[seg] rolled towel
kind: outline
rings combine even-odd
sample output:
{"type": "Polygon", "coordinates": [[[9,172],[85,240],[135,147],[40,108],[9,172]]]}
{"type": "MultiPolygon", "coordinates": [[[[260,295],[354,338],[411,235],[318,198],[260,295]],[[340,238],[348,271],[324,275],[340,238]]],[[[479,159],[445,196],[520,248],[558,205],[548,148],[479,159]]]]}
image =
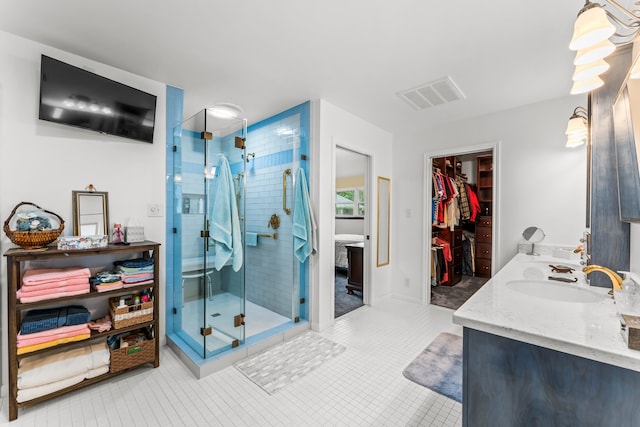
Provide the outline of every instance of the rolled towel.
{"type": "Polygon", "coordinates": [[[252,232],[246,232],[245,235],[245,242],[246,246],[257,246],[258,242],[258,233],[252,232]]]}

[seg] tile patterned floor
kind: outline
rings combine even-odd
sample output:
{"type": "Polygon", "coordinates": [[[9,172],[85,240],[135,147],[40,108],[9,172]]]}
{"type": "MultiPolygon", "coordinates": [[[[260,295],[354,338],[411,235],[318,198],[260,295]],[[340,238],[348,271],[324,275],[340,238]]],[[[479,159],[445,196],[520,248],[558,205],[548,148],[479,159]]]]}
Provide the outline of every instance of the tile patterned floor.
{"type": "MultiPolygon", "coordinates": [[[[341,317],[321,335],[345,346],[346,350],[338,357],[328,361],[304,377],[288,385],[276,394],[270,396],[232,366],[199,380],[195,379],[167,347],[161,350],[161,366],[156,369],[140,369],[111,381],[29,408],[21,409],[18,420],[12,426],[178,426],[461,426],[461,404],[437,394],[404,378],[401,371],[442,331],[462,334],[461,328],[451,322],[452,310],[435,306],[426,307],[387,298],[374,307],[366,306],[341,317]]],[[[1,399],[0,425],[9,425],[7,399],[1,399]]]]}

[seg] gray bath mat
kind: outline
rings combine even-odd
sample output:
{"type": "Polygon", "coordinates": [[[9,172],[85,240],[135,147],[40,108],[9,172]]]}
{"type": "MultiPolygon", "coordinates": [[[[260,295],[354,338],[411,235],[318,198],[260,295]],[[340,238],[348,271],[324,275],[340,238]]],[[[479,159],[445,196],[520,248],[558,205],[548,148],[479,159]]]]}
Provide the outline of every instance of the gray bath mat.
{"type": "Polygon", "coordinates": [[[408,379],[414,382],[462,403],[462,356],[463,344],[462,337],[449,333],[441,333],[403,371],[403,375],[408,379]]]}
{"type": "Polygon", "coordinates": [[[292,382],[302,377],[328,360],[338,355],[344,351],[345,347],[321,336],[314,332],[310,331],[299,335],[290,340],[234,364],[237,369],[268,393],[273,394],[292,382]]]}

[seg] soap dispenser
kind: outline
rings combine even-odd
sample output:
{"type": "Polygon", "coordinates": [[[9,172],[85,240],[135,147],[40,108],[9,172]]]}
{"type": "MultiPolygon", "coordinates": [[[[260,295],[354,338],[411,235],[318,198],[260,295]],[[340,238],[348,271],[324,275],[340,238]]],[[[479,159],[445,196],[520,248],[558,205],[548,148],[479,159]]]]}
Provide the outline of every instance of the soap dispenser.
{"type": "Polygon", "coordinates": [[[638,293],[637,285],[634,280],[630,276],[630,272],[624,271],[617,272],[622,275],[623,279],[621,286],[623,292],[629,295],[634,295],[638,293]]]}
{"type": "Polygon", "coordinates": [[[636,315],[640,314],[640,290],[638,285],[630,276],[630,272],[624,271],[617,272],[623,276],[623,280],[621,286],[622,300],[617,302],[621,304],[620,310],[626,314],[631,314],[636,315]]]}

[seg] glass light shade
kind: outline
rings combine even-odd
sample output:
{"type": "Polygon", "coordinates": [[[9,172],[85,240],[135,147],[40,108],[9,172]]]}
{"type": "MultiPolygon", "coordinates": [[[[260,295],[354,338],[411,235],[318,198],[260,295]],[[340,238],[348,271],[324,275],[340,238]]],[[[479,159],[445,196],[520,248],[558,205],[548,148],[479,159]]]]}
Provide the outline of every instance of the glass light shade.
{"type": "Polygon", "coordinates": [[[582,134],[586,135],[588,131],[587,125],[587,121],[582,117],[577,116],[573,116],[568,122],[567,128],[565,134],[568,135],[582,135],[582,134]]]}
{"type": "Polygon", "coordinates": [[[579,94],[589,92],[600,87],[604,85],[603,80],[597,76],[590,79],[586,80],[575,81],[570,92],[572,94],[579,94]]]}
{"type": "Polygon", "coordinates": [[[609,64],[602,59],[596,61],[588,64],[582,65],[577,66],[572,78],[575,81],[582,80],[586,80],[599,75],[603,73],[609,69],[609,64]]]}
{"type": "Polygon", "coordinates": [[[640,78],[640,60],[636,60],[631,69],[630,72],[629,78],[632,79],[636,79],[640,78]]]}
{"type": "Polygon", "coordinates": [[[588,48],[582,49],[577,51],[574,61],[574,65],[585,65],[606,57],[615,51],[616,46],[612,42],[608,40],[604,40],[588,48]]]}
{"type": "Polygon", "coordinates": [[[586,137],[582,138],[568,138],[565,147],[570,148],[574,148],[582,145],[586,143],[586,137]]]}
{"type": "Polygon", "coordinates": [[[577,18],[574,25],[574,31],[572,39],[569,46],[570,50],[579,50],[587,48],[596,44],[608,38],[615,33],[616,28],[608,19],[605,11],[598,5],[587,10],[581,13],[577,18]]]}

